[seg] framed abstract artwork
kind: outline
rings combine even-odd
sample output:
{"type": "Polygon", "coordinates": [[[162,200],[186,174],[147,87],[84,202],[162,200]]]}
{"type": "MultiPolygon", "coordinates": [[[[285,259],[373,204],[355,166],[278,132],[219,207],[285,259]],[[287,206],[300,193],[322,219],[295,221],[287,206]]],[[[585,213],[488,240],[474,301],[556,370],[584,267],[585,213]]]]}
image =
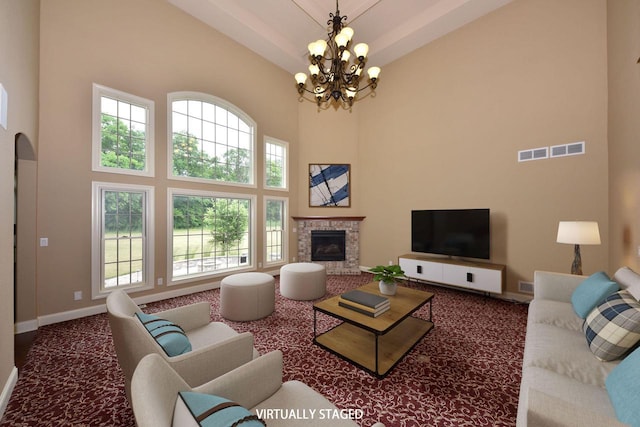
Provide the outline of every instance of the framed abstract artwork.
{"type": "Polygon", "coordinates": [[[309,207],[350,207],[350,164],[309,164],[309,207]]]}

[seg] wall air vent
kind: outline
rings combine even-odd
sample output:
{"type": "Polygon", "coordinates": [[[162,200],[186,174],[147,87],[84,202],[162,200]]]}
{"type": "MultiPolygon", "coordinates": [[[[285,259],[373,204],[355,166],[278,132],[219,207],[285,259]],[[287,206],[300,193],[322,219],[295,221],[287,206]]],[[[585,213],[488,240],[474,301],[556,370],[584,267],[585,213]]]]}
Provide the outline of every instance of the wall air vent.
{"type": "Polygon", "coordinates": [[[524,293],[533,294],[534,292],[534,285],[532,282],[520,281],[518,283],[518,288],[519,292],[524,293]]]}
{"type": "Polygon", "coordinates": [[[576,142],[567,144],[552,146],[551,149],[551,157],[560,157],[576,155],[580,155],[585,153],[585,141],[576,142]]]}
{"type": "Polygon", "coordinates": [[[543,147],[539,148],[525,150],[518,151],[518,161],[521,162],[536,160],[545,159],[549,157],[548,152],[548,147],[543,147]]]}

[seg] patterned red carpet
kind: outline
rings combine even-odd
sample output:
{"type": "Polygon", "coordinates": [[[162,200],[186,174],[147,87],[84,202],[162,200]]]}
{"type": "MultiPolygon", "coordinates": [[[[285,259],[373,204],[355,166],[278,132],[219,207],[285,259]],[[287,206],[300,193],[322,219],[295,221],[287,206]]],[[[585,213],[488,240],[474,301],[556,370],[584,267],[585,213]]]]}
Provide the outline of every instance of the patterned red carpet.
{"type": "MultiPolygon", "coordinates": [[[[515,422],[526,321],[526,306],[443,288],[411,284],[435,293],[433,312],[435,327],[398,365],[385,379],[380,380],[312,344],[313,328],[312,302],[293,301],[277,296],[275,313],[267,318],[253,322],[227,322],[238,331],[252,331],[256,347],[262,353],[281,348],[285,358],[285,379],[299,379],[325,395],[340,408],[362,409],[364,413],[363,426],[367,427],[378,420],[390,427],[457,426],[514,426],[515,422]]],[[[0,426],[135,426],[134,418],[124,394],[123,379],[117,363],[106,315],[103,314],[40,328],[11,398],[0,426]]],[[[151,312],[203,300],[212,303],[212,320],[222,320],[218,314],[219,290],[214,290],[150,304],[145,311],[151,312]]],[[[360,276],[328,276],[328,297],[369,282],[372,275],[364,274],[360,276]]],[[[319,314],[319,331],[330,326],[334,320],[319,314]]]]}

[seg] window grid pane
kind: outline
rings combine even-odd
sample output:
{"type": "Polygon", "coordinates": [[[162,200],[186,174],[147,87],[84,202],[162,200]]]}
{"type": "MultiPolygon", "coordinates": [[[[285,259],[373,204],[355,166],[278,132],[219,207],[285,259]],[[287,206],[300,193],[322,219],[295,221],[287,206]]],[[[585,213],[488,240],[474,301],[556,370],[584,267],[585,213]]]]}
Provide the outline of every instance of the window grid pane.
{"type": "Polygon", "coordinates": [[[280,200],[266,200],[266,243],[266,250],[267,262],[275,262],[284,260],[284,246],[283,242],[284,232],[284,201],[280,200]]]}
{"type": "Polygon", "coordinates": [[[106,96],[101,96],[101,156],[100,163],[103,167],[141,171],[145,170],[146,166],[147,108],[106,96]]]}
{"type": "Polygon", "coordinates": [[[145,200],[144,193],[135,192],[104,190],[102,208],[103,213],[102,230],[103,265],[101,282],[103,289],[113,289],[120,286],[144,283],[145,279],[144,271],[145,263],[144,257],[145,249],[145,225],[144,221],[145,207],[145,200]]]}
{"type": "Polygon", "coordinates": [[[183,100],[173,100],[172,105],[172,137],[173,175],[178,176],[198,178],[234,183],[251,184],[253,180],[253,127],[231,112],[222,107],[208,102],[192,99],[187,101],[183,100]]]}
{"type": "Polygon", "coordinates": [[[216,273],[230,269],[250,265],[250,221],[251,203],[250,199],[234,198],[222,198],[210,196],[173,195],[173,232],[172,239],[173,269],[173,279],[182,279],[216,273]]]}
{"type": "Polygon", "coordinates": [[[285,166],[286,164],[286,151],[284,145],[273,142],[267,142],[265,145],[265,160],[266,182],[266,187],[279,188],[286,188],[285,166]]]}

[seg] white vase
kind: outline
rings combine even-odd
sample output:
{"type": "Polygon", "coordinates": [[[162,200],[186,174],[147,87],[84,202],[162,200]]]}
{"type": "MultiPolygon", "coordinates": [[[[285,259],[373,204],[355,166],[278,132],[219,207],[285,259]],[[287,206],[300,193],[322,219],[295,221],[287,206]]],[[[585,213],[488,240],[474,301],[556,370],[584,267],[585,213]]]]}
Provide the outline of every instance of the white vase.
{"type": "Polygon", "coordinates": [[[397,290],[397,285],[396,283],[392,283],[390,284],[385,282],[381,280],[380,282],[379,280],[379,289],[381,294],[386,295],[395,295],[397,290]]]}

